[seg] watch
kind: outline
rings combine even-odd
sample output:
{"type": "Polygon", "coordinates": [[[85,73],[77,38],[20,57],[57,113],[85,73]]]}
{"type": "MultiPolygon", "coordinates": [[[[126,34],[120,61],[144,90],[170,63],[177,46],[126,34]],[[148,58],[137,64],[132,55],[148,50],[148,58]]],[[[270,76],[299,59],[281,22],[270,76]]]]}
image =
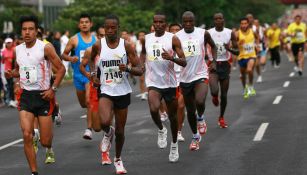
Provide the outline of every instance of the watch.
{"type": "Polygon", "coordinates": [[[53,86],[50,88],[55,92],[57,92],[57,87],[53,86]]]}

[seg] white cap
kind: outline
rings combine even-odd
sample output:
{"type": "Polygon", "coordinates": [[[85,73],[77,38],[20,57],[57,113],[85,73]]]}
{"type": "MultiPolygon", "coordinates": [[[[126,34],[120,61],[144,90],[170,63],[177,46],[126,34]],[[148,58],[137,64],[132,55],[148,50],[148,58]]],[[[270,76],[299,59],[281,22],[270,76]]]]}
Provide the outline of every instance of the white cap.
{"type": "Polygon", "coordinates": [[[4,43],[8,43],[13,42],[13,39],[11,38],[6,38],[4,43]]]}

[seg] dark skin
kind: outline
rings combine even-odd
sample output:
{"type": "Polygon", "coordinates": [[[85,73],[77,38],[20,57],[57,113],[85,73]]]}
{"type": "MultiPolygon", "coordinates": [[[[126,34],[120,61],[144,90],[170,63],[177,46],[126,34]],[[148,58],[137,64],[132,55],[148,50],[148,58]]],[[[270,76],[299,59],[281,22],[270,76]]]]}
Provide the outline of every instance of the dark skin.
{"type": "MultiPolygon", "coordinates": [[[[154,122],[160,130],[164,128],[163,127],[160,116],[159,109],[161,105],[161,98],[162,98],[161,94],[157,91],[153,90],[149,90],[148,95],[148,102],[150,110],[151,116],[154,122]]],[[[176,53],[179,58],[178,58],[174,60],[173,55],[172,55],[164,49],[163,48],[162,58],[166,60],[172,61],[177,64],[184,67],[186,66],[186,62],[184,54],[182,50],[180,40],[175,36],[173,36],[172,41],[172,47],[173,49],[176,53]]],[[[174,99],[174,100],[166,102],[167,110],[171,125],[172,135],[173,139],[173,143],[176,143],[177,141],[178,124],[177,119],[177,108],[178,104],[177,99],[174,99]]],[[[166,18],[164,15],[154,15],[153,20],[153,26],[155,30],[155,36],[159,37],[164,36],[166,27],[167,27],[166,18]]],[[[146,55],[145,40],[143,40],[142,45],[141,58],[143,62],[144,63],[146,59],[146,55]]]]}
{"type": "MultiPolygon", "coordinates": [[[[30,168],[31,172],[37,171],[36,155],[34,150],[32,140],[33,142],[33,137],[32,133],[34,128],[34,119],[35,117],[33,113],[22,110],[19,112],[20,124],[22,130],[24,142],[24,149],[30,168]]],[[[54,48],[51,44],[46,44],[44,51],[45,55],[45,59],[48,60],[57,71],[55,78],[54,84],[51,86],[58,87],[65,74],[65,68],[60,59],[57,55],[54,48]]],[[[40,131],[40,141],[43,147],[51,148],[53,135],[52,120],[51,116],[38,116],[38,119],[40,131]]],[[[22,23],[21,30],[22,28],[22,36],[24,39],[27,48],[31,48],[35,45],[36,41],[37,31],[37,27],[33,21],[27,21],[22,23]]],[[[41,94],[43,99],[49,101],[55,98],[55,92],[50,88],[42,93],[41,94]]],[[[20,78],[19,71],[19,66],[16,61],[15,68],[13,71],[7,72],[7,76],[16,78],[20,78]]]]}
{"type": "MultiPolygon", "coordinates": [[[[128,108],[120,109],[114,108],[113,102],[107,98],[103,97],[99,99],[99,113],[101,124],[101,128],[107,133],[109,133],[113,118],[113,113],[115,116],[115,130],[116,140],[115,138],[116,144],[116,158],[120,158],[121,153],[125,139],[124,130],[127,118],[128,108]]],[[[118,36],[119,26],[118,21],[114,19],[106,19],[105,22],[105,29],[106,35],[105,35],[108,47],[114,50],[118,46],[120,39],[118,36]]],[[[134,75],[140,76],[143,74],[143,70],[141,66],[140,67],[140,62],[136,55],[135,51],[129,42],[125,42],[125,47],[127,55],[129,61],[128,62],[132,65],[130,73],[134,75]]],[[[95,72],[95,60],[96,56],[100,54],[101,48],[100,39],[93,45],[89,63],[91,72],[95,72]]],[[[121,63],[118,68],[124,73],[127,69],[128,65],[121,63]]],[[[98,77],[93,75],[91,78],[93,81],[98,82],[98,77]]]]}
{"type": "MultiPolygon", "coordinates": [[[[217,97],[219,92],[219,84],[221,89],[221,94],[220,98],[221,100],[220,113],[220,117],[223,117],[224,115],[227,103],[227,94],[229,87],[229,78],[223,79],[219,79],[218,74],[214,73],[215,72],[210,72],[209,77],[210,75],[209,82],[211,94],[212,96],[217,97]]],[[[224,43],[224,45],[225,49],[233,54],[237,55],[239,54],[238,47],[234,31],[232,31],[231,36],[230,43],[231,41],[232,48],[229,47],[230,44],[228,43],[224,43]]],[[[224,27],[224,21],[223,14],[219,13],[218,13],[214,15],[214,22],[216,31],[223,31],[224,27]]]]}
{"type": "MultiPolygon", "coordinates": [[[[184,94],[184,101],[186,105],[188,121],[193,134],[197,134],[197,118],[195,114],[197,110],[198,116],[202,116],[205,110],[205,100],[207,95],[208,89],[208,85],[204,83],[199,83],[197,84],[196,84],[192,92],[192,94],[184,94]]],[[[191,12],[185,12],[182,17],[182,22],[183,28],[186,33],[190,33],[194,32],[195,28],[195,18],[193,13],[191,12]]],[[[205,31],[204,38],[204,45],[209,44],[212,48],[212,54],[214,59],[213,64],[210,65],[209,70],[215,70],[216,68],[216,61],[215,63],[216,57],[216,48],[215,44],[210,35],[209,32],[205,31]]]]}

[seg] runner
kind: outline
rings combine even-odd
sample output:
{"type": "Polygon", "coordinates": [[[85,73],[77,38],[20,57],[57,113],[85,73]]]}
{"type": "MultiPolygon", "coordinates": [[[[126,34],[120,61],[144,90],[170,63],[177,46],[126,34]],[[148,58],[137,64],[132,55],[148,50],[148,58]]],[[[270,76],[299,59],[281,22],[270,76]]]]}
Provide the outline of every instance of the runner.
{"type": "Polygon", "coordinates": [[[204,56],[205,45],[208,44],[212,47],[213,61],[210,67],[211,71],[215,70],[216,62],[216,47],[208,31],[197,27],[195,27],[195,18],[194,14],[190,11],[185,11],[182,16],[182,21],[183,29],[176,33],[176,35],[180,40],[187,62],[187,66],[182,69],[180,76],[180,87],[182,91],[183,96],[187,111],[187,116],[189,124],[193,134],[192,141],[189,148],[193,151],[199,149],[199,144],[201,140],[201,135],[205,134],[207,130],[204,113],[205,109],[205,102],[208,91],[208,68],[205,62],[204,56]]]}
{"type": "Polygon", "coordinates": [[[38,175],[35,151],[32,143],[34,118],[38,117],[40,132],[40,141],[43,146],[48,148],[46,155],[46,160],[51,159],[55,162],[54,153],[51,148],[53,135],[52,119],[51,115],[53,111],[55,93],[59,85],[65,74],[65,68],[56,53],[54,47],[50,44],[46,44],[36,38],[38,27],[38,19],[34,16],[24,16],[20,18],[21,31],[25,42],[16,47],[16,66],[14,70],[8,73],[8,75],[20,79],[19,81],[21,90],[18,107],[20,119],[20,123],[23,134],[24,145],[24,149],[32,175],[38,175]],[[56,77],[53,84],[50,84],[51,74],[51,64],[57,71],[56,77]]]}
{"type": "Polygon", "coordinates": [[[302,76],[303,72],[304,64],[304,46],[306,39],[307,34],[306,25],[305,23],[301,21],[302,19],[303,18],[299,15],[296,15],[294,19],[294,22],[289,25],[287,30],[288,34],[291,38],[291,47],[294,57],[295,65],[294,70],[300,75],[298,76],[302,76]]]}
{"type": "Polygon", "coordinates": [[[82,108],[87,108],[87,128],[84,133],[83,138],[90,140],[92,139],[92,123],[90,115],[90,109],[89,111],[90,106],[89,101],[89,80],[85,76],[81,74],[79,66],[81,62],[84,55],[85,50],[96,42],[95,36],[92,36],[90,30],[93,24],[91,18],[88,14],[81,14],[79,18],[79,26],[80,32],[78,33],[70,39],[62,55],[63,60],[72,62],[73,74],[73,79],[76,90],[77,96],[80,104],[82,108]],[[69,56],[69,54],[74,48],[76,55],[74,56],[69,56]]]}
{"type": "MultiPolygon", "coordinates": [[[[219,100],[218,96],[219,92],[219,87],[220,85],[221,92],[220,97],[221,101],[220,110],[220,115],[218,121],[218,125],[222,128],[227,128],[228,126],[224,119],[224,115],[227,103],[227,95],[229,86],[231,66],[230,63],[231,54],[237,55],[239,54],[238,47],[235,36],[235,32],[230,29],[224,27],[224,18],[222,13],[216,13],[214,16],[214,25],[216,26],[208,31],[216,45],[217,49],[217,66],[215,71],[210,71],[209,77],[209,81],[210,89],[212,97],[212,101],[215,106],[219,106],[219,100]],[[232,48],[229,48],[231,44],[232,48]]],[[[209,65],[211,64],[213,58],[210,58],[209,65]]]]}
{"type": "MultiPolygon", "coordinates": [[[[179,64],[174,64],[174,69],[176,74],[177,86],[176,90],[177,92],[176,94],[178,101],[177,115],[178,119],[178,133],[177,137],[178,141],[183,142],[185,141],[184,136],[183,138],[182,133],[181,131],[184,123],[185,113],[185,106],[183,96],[180,89],[179,84],[180,84],[180,80],[181,66],[177,65],[179,64]]],[[[169,27],[170,33],[176,34],[176,33],[182,29],[182,27],[181,25],[177,23],[172,23],[174,24],[170,24],[169,27]]]]}
{"type": "Polygon", "coordinates": [[[256,95],[256,91],[253,86],[253,79],[254,67],[256,56],[256,49],[259,50],[258,46],[259,42],[258,35],[255,33],[253,31],[249,26],[249,20],[246,18],[242,18],[240,21],[240,28],[238,32],[236,32],[236,38],[238,42],[239,51],[238,62],[240,66],[241,80],[244,90],[243,96],[245,100],[251,96],[255,96],[256,95]],[[250,82],[246,83],[246,75],[248,75],[248,79],[249,81],[250,82]]]}
{"type": "MultiPolygon", "coordinates": [[[[97,87],[99,87],[98,83],[94,84],[96,83],[92,81],[90,83],[90,109],[89,107],[90,112],[90,116],[92,119],[92,125],[93,129],[95,132],[99,132],[102,130],[101,125],[101,121],[98,112],[98,105],[99,101],[98,96],[98,91],[97,87]]],[[[90,72],[87,71],[86,68],[91,55],[92,47],[92,46],[88,48],[87,48],[84,54],[84,56],[80,65],[80,72],[90,80],[90,72]]],[[[101,161],[102,165],[108,165],[112,163],[110,158],[109,157],[109,151],[103,152],[102,152],[100,148],[101,154],[101,161]]],[[[105,31],[104,27],[99,27],[96,32],[97,41],[98,40],[99,40],[105,36],[105,31]]],[[[99,55],[97,55],[95,61],[95,71],[98,67],[98,63],[99,55]]]]}
{"type": "Polygon", "coordinates": [[[178,64],[182,66],[186,66],[186,63],[179,39],[171,33],[165,31],[167,24],[165,15],[157,12],[153,17],[153,25],[155,32],[146,35],[141,54],[142,59],[145,63],[146,68],[145,81],[148,88],[148,102],[152,119],[158,128],[158,142],[157,140],[158,147],[162,149],[167,147],[167,129],[162,123],[159,112],[162,97],[166,103],[168,115],[170,121],[172,134],[172,141],[170,149],[169,160],[171,162],[177,162],[179,158],[177,137],[178,131],[178,125],[176,113],[177,111],[176,89],[177,85],[174,67],[174,63],[178,64]],[[174,57],[174,53],[176,53],[178,57],[174,57]]]}
{"type": "Polygon", "coordinates": [[[268,29],[267,34],[269,50],[271,55],[271,58],[272,66],[277,67],[279,67],[280,63],[280,52],[279,54],[280,46],[280,42],[282,39],[281,35],[281,31],[278,27],[276,23],[272,23],[271,27],[268,29]]]}
{"type": "Polygon", "coordinates": [[[132,91],[128,79],[128,73],[139,76],[143,74],[143,69],[141,68],[139,59],[137,59],[135,51],[130,43],[119,37],[119,20],[117,16],[113,15],[106,16],[104,25],[106,33],[106,37],[96,42],[92,48],[91,56],[89,62],[91,71],[90,75],[92,80],[96,82],[98,77],[101,83],[99,97],[99,115],[101,122],[101,126],[105,133],[102,141],[101,148],[101,152],[109,152],[114,132],[115,132],[116,150],[116,155],[114,159],[114,163],[117,174],[125,174],[127,172],[123,165],[121,154],[125,138],[124,130],[127,118],[128,108],[130,101],[130,96],[132,91]],[[101,73],[96,73],[95,68],[95,59],[99,54],[98,65],[101,73]],[[113,113],[115,116],[115,129],[111,126],[113,118],[113,113]],[[131,66],[127,63],[131,63],[131,66]]]}

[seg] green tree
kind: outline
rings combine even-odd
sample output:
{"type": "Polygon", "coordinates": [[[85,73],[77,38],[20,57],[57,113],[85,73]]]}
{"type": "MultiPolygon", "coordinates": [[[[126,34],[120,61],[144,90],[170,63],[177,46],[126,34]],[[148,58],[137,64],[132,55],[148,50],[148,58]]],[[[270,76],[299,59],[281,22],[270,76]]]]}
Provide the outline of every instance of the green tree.
{"type": "Polygon", "coordinates": [[[71,4],[61,12],[60,16],[54,25],[54,29],[62,31],[67,29],[75,33],[78,31],[77,26],[78,18],[81,13],[87,13],[91,15],[94,23],[94,29],[103,24],[104,17],[109,14],[113,14],[117,15],[120,19],[120,24],[123,29],[130,31],[136,31],[145,30],[147,31],[151,23],[151,20],[153,13],[152,11],[139,9],[134,5],[128,2],[121,0],[75,0],[75,2],[71,4]]]}

